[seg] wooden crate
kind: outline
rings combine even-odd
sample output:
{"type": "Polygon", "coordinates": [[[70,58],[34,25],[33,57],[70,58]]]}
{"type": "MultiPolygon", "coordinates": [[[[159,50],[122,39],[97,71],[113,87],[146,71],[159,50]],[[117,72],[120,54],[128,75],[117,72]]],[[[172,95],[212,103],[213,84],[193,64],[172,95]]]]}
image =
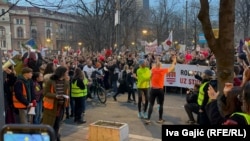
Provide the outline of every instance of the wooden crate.
{"type": "Polygon", "coordinates": [[[89,125],[89,141],[128,141],[129,139],[129,130],[128,125],[129,124],[125,123],[116,122],[108,121],[99,120],[89,125]]]}

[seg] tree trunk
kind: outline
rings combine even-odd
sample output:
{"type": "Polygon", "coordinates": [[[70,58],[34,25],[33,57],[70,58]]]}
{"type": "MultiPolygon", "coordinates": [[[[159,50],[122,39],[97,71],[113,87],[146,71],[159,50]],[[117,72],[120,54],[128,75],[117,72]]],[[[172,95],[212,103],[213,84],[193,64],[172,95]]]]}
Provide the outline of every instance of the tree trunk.
{"type": "Polygon", "coordinates": [[[233,82],[234,70],[233,72],[234,60],[234,33],[235,11],[235,0],[220,0],[219,15],[219,37],[216,39],[213,33],[211,23],[209,16],[209,4],[208,0],[200,0],[201,8],[198,17],[202,25],[203,30],[210,49],[215,54],[217,65],[217,72],[216,72],[218,83],[219,81],[219,88],[220,94],[222,94],[225,82],[233,82]]]}

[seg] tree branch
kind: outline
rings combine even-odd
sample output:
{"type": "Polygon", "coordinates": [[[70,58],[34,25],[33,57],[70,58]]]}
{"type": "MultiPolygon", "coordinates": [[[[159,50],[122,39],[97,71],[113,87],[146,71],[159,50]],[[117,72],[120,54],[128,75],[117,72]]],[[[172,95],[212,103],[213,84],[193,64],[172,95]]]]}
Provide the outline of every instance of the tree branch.
{"type": "Polygon", "coordinates": [[[216,40],[213,33],[212,28],[212,27],[209,15],[209,4],[208,0],[200,0],[201,7],[198,15],[198,19],[199,19],[202,25],[202,28],[204,32],[205,37],[209,45],[209,46],[211,49],[213,51],[216,45],[216,40]]]}

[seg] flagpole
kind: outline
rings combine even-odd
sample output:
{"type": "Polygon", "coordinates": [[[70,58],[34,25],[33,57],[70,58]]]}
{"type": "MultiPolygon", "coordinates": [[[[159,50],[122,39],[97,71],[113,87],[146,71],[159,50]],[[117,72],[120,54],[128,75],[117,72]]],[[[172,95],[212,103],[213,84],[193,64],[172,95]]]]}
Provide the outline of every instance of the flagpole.
{"type": "Polygon", "coordinates": [[[186,14],[185,17],[186,18],[185,21],[185,32],[184,43],[186,47],[187,45],[187,18],[188,10],[187,5],[188,7],[188,1],[186,0],[186,4],[185,9],[186,12],[184,13],[186,14]]]}

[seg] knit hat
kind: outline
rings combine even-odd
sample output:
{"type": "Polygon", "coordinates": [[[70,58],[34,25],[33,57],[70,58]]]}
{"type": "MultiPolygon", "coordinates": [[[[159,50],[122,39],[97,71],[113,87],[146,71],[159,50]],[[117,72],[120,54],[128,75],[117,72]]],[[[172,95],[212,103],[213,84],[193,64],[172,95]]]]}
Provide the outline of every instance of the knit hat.
{"type": "Polygon", "coordinates": [[[208,69],[204,71],[204,75],[205,74],[208,76],[212,77],[214,74],[215,73],[211,70],[208,69]]]}
{"type": "Polygon", "coordinates": [[[212,86],[215,91],[217,91],[218,85],[218,84],[217,80],[210,80],[209,85],[212,86]]]}
{"type": "Polygon", "coordinates": [[[139,65],[141,65],[146,61],[144,59],[140,59],[138,62],[139,65]]]}
{"type": "Polygon", "coordinates": [[[244,53],[239,53],[238,57],[242,60],[246,60],[247,58],[245,53],[243,52],[244,53]]]}

